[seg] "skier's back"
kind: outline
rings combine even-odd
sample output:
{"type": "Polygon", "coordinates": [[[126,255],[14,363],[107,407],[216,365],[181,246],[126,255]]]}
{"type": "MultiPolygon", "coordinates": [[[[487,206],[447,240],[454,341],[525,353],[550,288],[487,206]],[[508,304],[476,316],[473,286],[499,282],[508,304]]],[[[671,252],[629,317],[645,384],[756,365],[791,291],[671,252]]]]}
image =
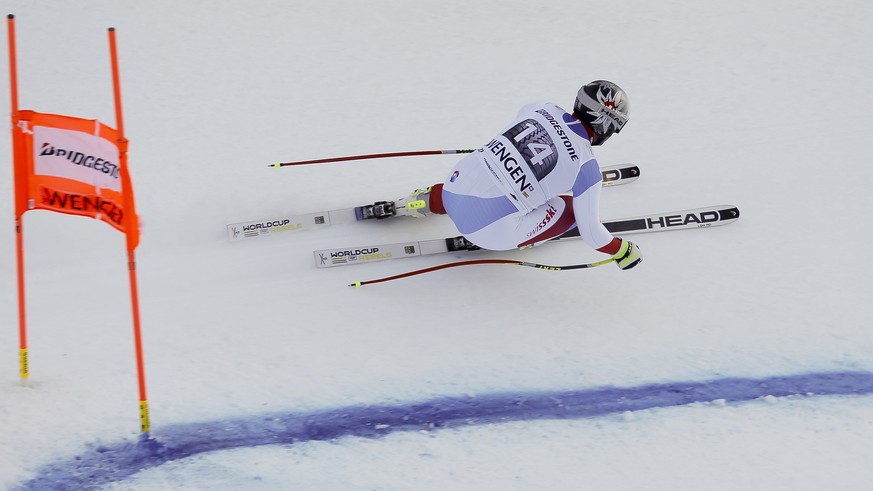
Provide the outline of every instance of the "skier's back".
{"type": "Polygon", "coordinates": [[[398,213],[419,216],[431,213],[448,214],[459,230],[469,241],[484,249],[505,250],[535,245],[558,236],[576,226],[585,242],[599,251],[613,256],[621,269],[630,269],[641,262],[641,250],[629,241],[614,237],[601,223],[599,212],[602,175],[591,147],[601,145],[614,133],[620,132],[628,120],[629,108],[626,93],[614,83],[600,80],[585,85],[578,91],[573,113],[568,113],[553,103],[539,102],[523,107],[516,118],[488,143],[456,164],[444,183],[414,193],[397,201],[398,213]]]}

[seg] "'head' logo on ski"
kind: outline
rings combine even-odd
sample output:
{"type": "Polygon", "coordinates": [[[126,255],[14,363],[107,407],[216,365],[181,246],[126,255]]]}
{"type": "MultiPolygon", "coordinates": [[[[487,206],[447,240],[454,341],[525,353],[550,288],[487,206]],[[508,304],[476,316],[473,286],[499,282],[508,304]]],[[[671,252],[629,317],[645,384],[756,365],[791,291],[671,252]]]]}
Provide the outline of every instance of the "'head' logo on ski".
{"type": "Polygon", "coordinates": [[[703,211],[698,215],[694,213],[688,213],[684,215],[668,215],[655,218],[647,218],[647,228],[650,229],[657,227],[666,228],[680,226],[684,226],[689,224],[696,223],[698,227],[702,227],[709,226],[710,223],[719,221],[720,216],[718,211],[703,211]]]}

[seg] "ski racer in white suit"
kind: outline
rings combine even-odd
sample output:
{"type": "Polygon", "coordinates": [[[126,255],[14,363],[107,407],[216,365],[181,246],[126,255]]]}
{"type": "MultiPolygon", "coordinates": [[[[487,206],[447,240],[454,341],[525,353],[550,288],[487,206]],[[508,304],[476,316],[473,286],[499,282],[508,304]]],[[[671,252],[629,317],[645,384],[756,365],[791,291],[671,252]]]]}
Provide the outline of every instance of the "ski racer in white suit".
{"type": "Polygon", "coordinates": [[[628,120],[629,107],[626,93],[613,83],[600,80],[584,85],[578,92],[572,115],[551,102],[538,102],[523,107],[516,118],[488,143],[457,163],[444,183],[415,191],[408,197],[397,201],[398,213],[420,216],[432,213],[447,214],[466,238],[479,247],[492,250],[507,250],[539,244],[577,227],[583,240],[598,251],[611,255],[622,270],[629,269],[641,262],[641,249],[629,241],[613,237],[600,220],[601,171],[592,149],[622,129],[628,120]]]}

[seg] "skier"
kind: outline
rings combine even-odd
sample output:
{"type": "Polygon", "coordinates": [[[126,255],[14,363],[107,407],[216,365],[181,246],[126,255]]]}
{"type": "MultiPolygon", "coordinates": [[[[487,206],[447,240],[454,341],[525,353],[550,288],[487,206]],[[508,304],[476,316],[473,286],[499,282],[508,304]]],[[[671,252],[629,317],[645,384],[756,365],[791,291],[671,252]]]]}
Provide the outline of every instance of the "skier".
{"type": "Polygon", "coordinates": [[[629,107],[627,95],[620,87],[610,81],[596,80],[579,88],[572,115],[550,102],[537,102],[523,107],[514,121],[488,143],[457,163],[444,183],[416,190],[409,196],[395,201],[397,214],[421,217],[430,214],[448,214],[460,232],[471,242],[484,249],[507,250],[537,245],[577,227],[583,240],[598,251],[611,255],[621,270],[631,269],[641,262],[641,252],[638,246],[626,240],[613,237],[600,221],[599,214],[602,174],[591,147],[601,145],[614,133],[619,133],[628,121],[629,107]]]}

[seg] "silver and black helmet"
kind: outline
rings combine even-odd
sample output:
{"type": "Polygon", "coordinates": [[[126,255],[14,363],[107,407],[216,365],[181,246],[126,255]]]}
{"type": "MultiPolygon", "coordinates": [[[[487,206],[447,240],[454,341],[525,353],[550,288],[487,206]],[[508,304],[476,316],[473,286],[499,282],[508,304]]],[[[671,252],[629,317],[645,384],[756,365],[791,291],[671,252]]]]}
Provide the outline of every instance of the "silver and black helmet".
{"type": "Polygon", "coordinates": [[[604,142],[614,133],[620,132],[629,119],[629,102],[626,93],[617,85],[611,82],[603,80],[597,80],[583,86],[578,91],[574,106],[574,115],[591,128],[595,135],[592,145],[600,145],[604,142]]]}

